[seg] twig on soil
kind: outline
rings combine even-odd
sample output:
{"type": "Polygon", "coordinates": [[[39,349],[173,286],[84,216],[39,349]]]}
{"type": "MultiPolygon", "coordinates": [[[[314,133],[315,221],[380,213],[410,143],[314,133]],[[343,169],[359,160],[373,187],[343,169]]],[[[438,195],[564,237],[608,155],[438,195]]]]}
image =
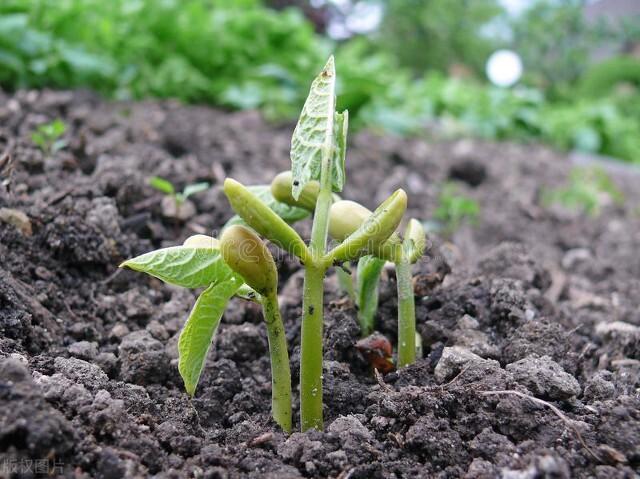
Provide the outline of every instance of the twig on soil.
{"type": "Polygon", "coordinates": [[[471,365],[472,364],[469,364],[463,368],[452,380],[445,384],[440,386],[443,389],[448,387],[452,384],[457,380],[468,370],[471,365]]]}
{"type": "Polygon", "coordinates": [[[112,274],[102,281],[100,283],[101,285],[105,285],[109,283],[119,275],[123,270],[121,269],[116,269],[112,274]]]}
{"type": "Polygon", "coordinates": [[[583,447],[596,461],[603,463],[603,460],[597,455],[593,451],[586,443],[579,431],[574,425],[572,420],[565,415],[561,410],[554,405],[548,402],[514,390],[499,390],[497,391],[480,391],[480,394],[485,395],[514,395],[524,399],[528,399],[537,404],[548,407],[572,430],[583,447]]]}
{"type": "Polygon", "coordinates": [[[388,392],[393,392],[393,390],[390,386],[385,383],[382,375],[377,368],[374,368],[374,374],[379,385],[382,389],[388,392]]]}

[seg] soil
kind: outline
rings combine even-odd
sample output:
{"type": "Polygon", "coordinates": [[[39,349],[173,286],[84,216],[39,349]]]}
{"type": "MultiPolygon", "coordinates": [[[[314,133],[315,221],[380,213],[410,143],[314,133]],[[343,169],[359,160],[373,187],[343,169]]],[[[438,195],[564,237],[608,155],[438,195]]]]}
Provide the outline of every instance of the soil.
{"type": "MultiPolygon", "coordinates": [[[[625,196],[624,204],[607,203],[598,217],[542,204],[542,189],[563,185],[573,164],[567,156],[539,146],[462,140],[443,142],[401,139],[364,132],[351,137],[347,164],[348,182],[344,195],[372,208],[398,186],[408,190],[410,216],[432,219],[441,183],[449,179],[482,206],[478,225],[461,227],[448,241],[433,234],[429,251],[416,267],[416,313],[425,355],[412,366],[376,378],[354,345],[360,336],[355,307],[339,291],[334,273],[328,275],[325,317],[325,432],[283,434],[270,419],[270,376],[264,323],[256,306],[233,299],[216,338],[193,401],[187,397],[177,370],[176,338],[197,293],[168,286],[146,276],[116,269],[121,260],[159,247],[181,243],[190,234],[216,231],[232,213],[220,189],[226,175],[248,184],[261,183],[287,167],[291,125],[271,126],[255,112],[232,113],[170,102],[111,103],[85,92],[25,91],[0,95],[0,328],[0,477],[135,477],[398,478],[402,477],[529,478],[633,478],[640,471],[640,173],[630,168],[614,168],[610,174],[625,196]],[[151,174],[169,178],[180,187],[198,181],[211,182],[212,188],[191,198],[194,207],[179,219],[163,216],[161,194],[146,185],[151,174]],[[54,154],[44,154],[29,139],[35,126],[59,117],[65,121],[67,146],[54,154]]],[[[281,305],[289,339],[294,385],[298,382],[301,270],[295,260],[281,257],[281,305]]],[[[383,273],[377,328],[395,344],[396,306],[394,275],[383,273]]],[[[308,236],[308,222],[296,226],[308,236]]]]}

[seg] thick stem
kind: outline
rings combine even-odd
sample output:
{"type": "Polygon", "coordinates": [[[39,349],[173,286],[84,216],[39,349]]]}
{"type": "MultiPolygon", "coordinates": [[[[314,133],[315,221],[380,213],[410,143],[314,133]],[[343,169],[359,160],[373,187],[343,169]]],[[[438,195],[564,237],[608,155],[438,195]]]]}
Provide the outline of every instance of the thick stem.
{"type": "MultiPolygon", "coordinates": [[[[335,102],[329,110],[331,114],[327,117],[327,129],[322,150],[322,159],[320,177],[320,188],[314,214],[310,247],[312,261],[305,263],[305,271],[301,341],[300,388],[300,411],[302,432],[313,428],[323,430],[323,398],[322,383],[323,361],[323,301],[324,287],[323,280],[327,268],[325,254],[329,220],[329,211],[333,200],[331,170],[334,151],[333,136],[335,102]]],[[[334,91],[329,93],[333,99],[334,91]]]]}
{"type": "Polygon", "coordinates": [[[323,281],[325,272],[324,268],[319,269],[312,265],[307,265],[305,272],[303,306],[300,376],[300,400],[301,430],[305,431],[312,428],[319,430],[323,429],[322,377],[323,347],[322,343],[323,333],[323,281]]]}
{"type": "Polygon", "coordinates": [[[416,352],[415,335],[415,309],[414,294],[411,275],[411,265],[404,255],[396,265],[396,271],[398,302],[398,368],[411,364],[415,361],[416,352]]]}
{"type": "Polygon", "coordinates": [[[272,385],[272,415],[277,424],[281,426],[284,431],[291,432],[292,424],[291,395],[291,378],[289,358],[285,331],[279,310],[276,292],[263,296],[263,311],[266,323],[268,336],[271,363],[272,385]]]}

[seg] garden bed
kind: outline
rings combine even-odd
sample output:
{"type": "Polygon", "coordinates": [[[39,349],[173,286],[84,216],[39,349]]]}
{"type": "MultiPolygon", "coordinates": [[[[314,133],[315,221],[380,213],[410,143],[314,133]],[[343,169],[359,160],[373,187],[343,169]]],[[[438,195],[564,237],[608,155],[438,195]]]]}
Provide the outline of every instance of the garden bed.
{"type": "MultiPolygon", "coordinates": [[[[355,308],[338,289],[335,274],[328,276],[325,317],[325,432],[282,434],[270,420],[270,377],[265,330],[258,307],[235,299],[225,315],[193,401],[186,396],[177,368],[177,336],[196,294],[117,267],[122,260],[158,247],[178,244],[191,234],[216,232],[232,214],[220,186],[227,175],[247,184],[264,183],[289,166],[289,144],[293,125],[269,126],[256,112],[230,113],[203,107],[185,107],[173,102],[107,103],[86,92],[29,92],[0,95],[0,303],[0,476],[13,469],[26,478],[44,471],[68,477],[338,477],[342,479],[364,477],[633,477],[640,464],[640,175],[632,169],[610,173],[625,197],[623,205],[607,204],[597,218],[542,204],[542,189],[563,185],[572,165],[567,157],[541,147],[468,141],[434,143],[361,133],[351,137],[345,195],[373,208],[399,186],[408,190],[410,215],[429,220],[438,206],[438,191],[445,180],[457,181],[460,192],[480,202],[479,224],[460,228],[449,243],[434,235],[431,249],[416,268],[416,317],[426,356],[412,366],[376,379],[354,345],[360,337],[355,308]],[[196,210],[183,222],[163,215],[161,194],[146,184],[152,174],[168,178],[180,186],[206,180],[213,187],[191,198],[196,210]],[[57,118],[66,122],[68,146],[49,156],[32,144],[30,134],[39,125],[57,118]]],[[[294,385],[298,383],[301,271],[296,261],[279,254],[282,310],[289,340],[294,385]]],[[[396,306],[394,275],[383,275],[377,328],[395,342],[396,306]]],[[[308,237],[309,225],[303,222],[298,229],[308,237]]]]}

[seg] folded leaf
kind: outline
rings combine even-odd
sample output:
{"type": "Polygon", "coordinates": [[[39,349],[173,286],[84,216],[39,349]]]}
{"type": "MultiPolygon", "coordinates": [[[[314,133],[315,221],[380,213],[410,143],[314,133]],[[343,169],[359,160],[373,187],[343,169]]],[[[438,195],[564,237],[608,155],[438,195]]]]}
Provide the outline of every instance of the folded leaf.
{"type": "Polygon", "coordinates": [[[322,72],[317,76],[313,82],[292,137],[291,152],[292,171],[293,179],[292,196],[297,200],[308,181],[316,180],[320,181],[322,163],[323,159],[332,163],[331,167],[332,187],[334,191],[341,191],[344,184],[344,161],[347,117],[346,113],[335,115],[335,85],[336,75],[333,57],[330,57],[322,72]]]}
{"type": "MultiPolygon", "coordinates": [[[[258,185],[245,187],[255,195],[281,218],[287,223],[292,224],[305,218],[310,215],[310,211],[304,208],[293,206],[277,200],[273,196],[270,185],[258,185]]],[[[247,224],[239,217],[234,215],[225,226],[225,228],[233,224],[247,224]]]]}
{"type": "Polygon", "coordinates": [[[297,256],[306,262],[310,260],[310,254],[306,245],[295,230],[290,226],[272,210],[268,207],[253,193],[240,183],[228,177],[224,183],[224,191],[233,209],[248,225],[265,238],[291,253],[297,256]]]}
{"type": "Polygon", "coordinates": [[[234,275],[231,269],[224,263],[219,249],[213,248],[199,248],[180,246],[174,246],[153,251],[123,262],[119,267],[126,267],[133,270],[147,273],[167,283],[189,288],[196,288],[205,287],[211,284],[226,280],[234,275]]]}
{"type": "Polygon", "coordinates": [[[230,299],[242,285],[242,281],[234,277],[230,278],[208,287],[198,298],[180,335],[178,344],[179,356],[178,368],[188,394],[193,396],[215,333],[227,304],[230,299]]]}
{"type": "Polygon", "coordinates": [[[357,302],[359,310],[358,315],[361,328],[361,334],[366,337],[374,331],[374,318],[378,308],[378,286],[380,277],[385,261],[370,255],[366,255],[359,259],[357,270],[357,302]]]}

